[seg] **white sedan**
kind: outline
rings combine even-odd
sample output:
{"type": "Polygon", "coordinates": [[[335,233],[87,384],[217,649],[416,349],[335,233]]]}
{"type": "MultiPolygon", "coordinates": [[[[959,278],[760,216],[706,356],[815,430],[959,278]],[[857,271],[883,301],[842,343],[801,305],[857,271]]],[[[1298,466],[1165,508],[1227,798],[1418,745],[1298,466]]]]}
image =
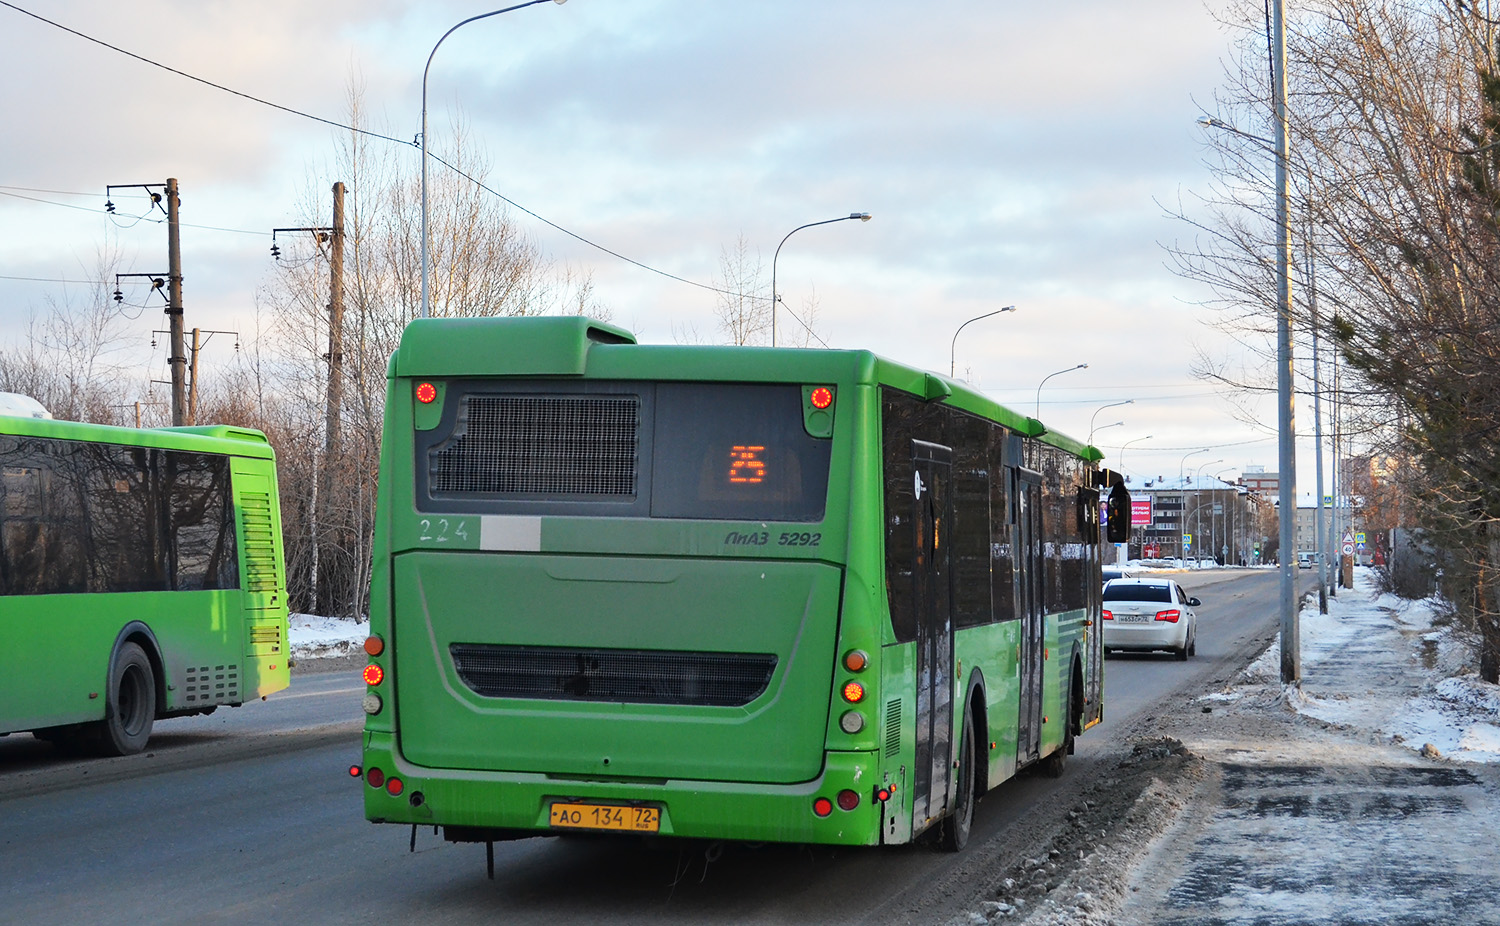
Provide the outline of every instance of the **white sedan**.
{"type": "Polygon", "coordinates": [[[1105,650],[1128,650],[1139,651],[1170,650],[1182,661],[1196,652],[1196,615],[1193,609],[1201,604],[1198,598],[1188,596],[1175,581],[1156,578],[1124,578],[1109,581],[1103,589],[1103,646],[1105,650]]]}

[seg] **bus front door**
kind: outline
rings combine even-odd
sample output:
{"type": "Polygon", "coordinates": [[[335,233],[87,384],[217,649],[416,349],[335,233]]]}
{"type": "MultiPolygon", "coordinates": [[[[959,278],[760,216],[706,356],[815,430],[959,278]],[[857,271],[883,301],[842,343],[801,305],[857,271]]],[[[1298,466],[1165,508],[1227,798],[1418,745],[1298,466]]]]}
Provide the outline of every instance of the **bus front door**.
{"type": "Polygon", "coordinates": [[[1041,535],[1041,498],[1040,475],[1029,471],[1018,471],[1015,476],[1016,522],[1016,568],[1017,610],[1020,620],[1020,697],[1018,727],[1018,767],[1038,759],[1042,724],[1044,617],[1041,535]]]}
{"type": "Polygon", "coordinates": [[[945,815],[950,801],[953,736],[953,651],[948,532],[951,522],[951,477],[952,451],[949,447],[913,440],[915,527],[913,577],[916,620],[917,699],[913,801],[914,832],[925,828],[945,815]]]}

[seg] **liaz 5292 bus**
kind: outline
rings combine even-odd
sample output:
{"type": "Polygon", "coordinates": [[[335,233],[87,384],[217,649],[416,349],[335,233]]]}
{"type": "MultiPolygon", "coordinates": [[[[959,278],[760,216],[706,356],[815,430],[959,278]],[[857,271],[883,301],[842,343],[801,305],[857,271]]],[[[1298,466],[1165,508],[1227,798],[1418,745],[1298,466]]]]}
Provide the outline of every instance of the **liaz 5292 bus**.
{"type": "Polygon", "coordinates": [[[23,730],[66,747],[129,755],[144,748],[157,718],[205,713],[281,690],[288,685],[287,612],[274,455],[261,432],[222,426],[138,430],[0,414],[0,656],[0,735],[23,730]]]}
{"type": "MultiPolygon", "coordinates": [[[[1103,718],[1100,634],[1100,454],[949,380],[860,351],[638,345],[626,331],[580,318],[416,320],[391,361],[379,484],[362,767],[366,816],[374,822],[441,826],[448,841],[486,841],[584,830],[717,839],[870,845],[907,842],[929,831],[951,850],[964,846],[977,797],[1030,764],[1060,773],[1075,737],[1103,718]]],[[[1118,488],[1109,508],[1122,531],[1128,507],[1118,488]]]]}

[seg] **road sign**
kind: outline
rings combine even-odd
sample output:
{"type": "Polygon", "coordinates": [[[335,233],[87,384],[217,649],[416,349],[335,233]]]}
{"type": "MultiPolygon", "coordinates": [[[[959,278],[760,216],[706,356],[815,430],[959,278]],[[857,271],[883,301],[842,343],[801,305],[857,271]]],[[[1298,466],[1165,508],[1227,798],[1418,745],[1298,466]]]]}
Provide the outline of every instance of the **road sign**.
{"type": "Polygon", "coordinates": [[[1344,556],[1352,556],[1355,551],[1354,545],[1348,541],[1342,544],[1342,552],[1344,556]]]}
{"type": "Polygon", "coordinates": [[[1192,539],[1193,535],[1190,533],[1184,533],[1182,542],[1183,542],[1184,547],[1190,547],[1192,543],[1192,539]]]}

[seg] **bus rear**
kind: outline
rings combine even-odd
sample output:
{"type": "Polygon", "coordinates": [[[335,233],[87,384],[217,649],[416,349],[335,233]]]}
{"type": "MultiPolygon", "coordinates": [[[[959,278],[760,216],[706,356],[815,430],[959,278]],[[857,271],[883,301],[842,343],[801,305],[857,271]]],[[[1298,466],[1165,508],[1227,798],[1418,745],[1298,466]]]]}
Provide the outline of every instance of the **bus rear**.
{"type": "Polygon", "coordinates": [[[627,333],[581,318],[419,321],[409,327],[391,364],[379,492],[363,770],[366,816],[377,822],[442,825],[449,840],[483,841],[584,829],[723,839],[878,844],[883,820],[878,726],[861,701],[869,653],[878,653],[879,549],[861,547],[879,537],[878,513],[850,499],[877,496],[878,462],[851,437],[859,416],[875,421],[874,391],[856,387],[862,354],[635,346],[627,333]]]}

